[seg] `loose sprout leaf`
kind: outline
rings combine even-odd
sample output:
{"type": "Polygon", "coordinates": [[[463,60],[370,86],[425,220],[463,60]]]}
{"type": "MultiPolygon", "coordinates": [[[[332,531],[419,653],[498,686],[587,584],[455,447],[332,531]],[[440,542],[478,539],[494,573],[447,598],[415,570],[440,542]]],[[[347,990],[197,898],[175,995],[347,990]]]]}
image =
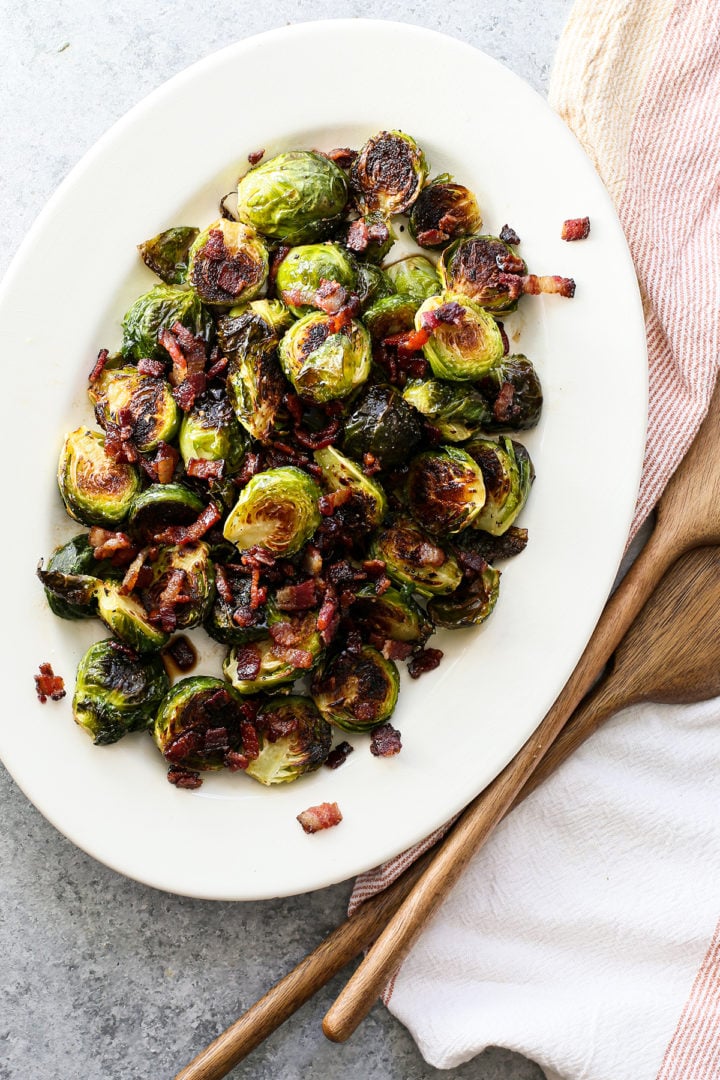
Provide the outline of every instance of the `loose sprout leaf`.
{"type": "Polygon", "coordinates": [[[188,255],[191,245],[199,233],[199,229],[192,227],[175,227],[164,231],[137,246],[144,263],[166,283],[176,285],[183,284],[187,275],[188,255]]]}

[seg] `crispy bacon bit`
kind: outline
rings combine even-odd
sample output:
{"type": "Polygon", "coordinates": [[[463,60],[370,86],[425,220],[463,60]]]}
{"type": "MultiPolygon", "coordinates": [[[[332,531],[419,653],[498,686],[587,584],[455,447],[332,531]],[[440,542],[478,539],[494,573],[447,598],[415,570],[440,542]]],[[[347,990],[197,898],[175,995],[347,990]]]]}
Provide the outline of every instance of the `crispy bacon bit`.
{"type": "Polygon", "coordinates": [[[244,457],[241,468],[233,478],[233,482],[239,487],[244,487],[252,477],[262,470],[262,455],[257,452],[247,452],[244,457]]]}
{"type": "Polygon", "coordinates": [[[251,166],[258,164],[262,159],[265,153],[265,148],[258,149],[260,150],[249,153],[247,159],[251,166]]]}
{"type": "Polygon", "coordinates": [[[314,576],[319,575],[322,570],[323,560],[322,555],[318,548],[313,545],[307,545],[303,559],[303,569],[308,573],[314,576]]]}
{"type": "Polygon", "coordinates": [[[91,527],[88,536],[88,540],[93,549],[94,558],[99,561],[109,559],[116,566],[122,566],[130,564],[135,558],[139,551],[129,536],[123,532],[113,532],[97,527],[91,527]]]}
{"type": "Polygon", "coordinates": [[[422,247],[435,247],[445,243],[449,238],[449,234],[443,230],[435,229],[428,229],[418,233],[416,238],[418,244],[422,247]]]}
{"type": "Polygon", "coordinates": [[[589,216],[575,219],[568,219],[563,222],[561,233],[561,239],[568,242],[585,239],[590,235],[590,221],[589,216]]]}
{"type": "Polygon", "coordinates": [[[186,466],[187,475],[193,477],[206,480],[223,478],[225,463],[223,459],[214,460],[194,459],[189,460],[186,466]]]}
{"type": "MultiPolygon", "coordinates": [[[[165,329],[161,330],[158,335],[158,341],[171,357],[172,367],[169,377],[170,384],[177,387],[187,378],[204,372],[207,358],[206,345],[202,337],[193,335],[181,322],[175,321],[169,330],[165,329]]],[[[218,232],[222,239],[222,234],[218,232]]]]}
{"type": "Polygon", "coordinates": [[[251,569],[258,567],[264,567],[269,568],[275,565],[275,558],[267,551],[263,547],[254,546],[242,555],[241,560],[242,565],[251,569]]]}
{"type": "Polygon", "coordinates": [[[313,577],[299,583],[285,586],[278,590],[275,596],[275,604],[280,611],[292,612],[313,609],[317,602],[317,585],[313,577]]]}
{"type": "Polygon", "coordinates": [[[97,360],[89,376],[89,382],[91,385],[95,383],[102,373],[109,358],[109,351],[106,349],[101,349],[98,354],[97,360]]]}
{"type": "Polygon", "coordinates": [[[163,651],[163,655],[169,656],[174,664],[180,672],[185,673],[192,670],[197,660],[197,655],[192,644],[185,636],[182,635],[175,638],[167,645],[163,651]]]}
{"type": "Polygon", "coordinates": [[[348,296],[347,302],[333,315],[328,319],[328,334],[333,334],[342,332],[351,322],[360,309],[360,303],[359,299],[356,295],[351,293],[348,296]]]}
{"type": "Polygon", "coordinates": [[[512,245],[517,245],[521,243],[520,237],[517,234],[514,229],[507,224],[504,224],[499,234],[499,239],[503,241],[504,243],[512,245]]]}
{"type": "Polygon", "coordinates": [[[172,766],[168,769],[167,778],[170,783],[178,788],[192,790],[198,789],[203,783],[202,779],[197,771],[191,770],[181,766],[172,766]]]}
{"type": "Polygon", "coordinates": [[[555,276],[543,276],[529,275],[521,276],[513,274],[499,273],[498,278],[499,282],[509,287],[510,291],[517,295],[523,292],[530,295],[537,295],[542,293],[557,294],[567,298],[572,298],[575,294],[576,285],[574,279],[555,276]]]}
{"type": "Polygon", "coordinates": [[[243,720],[240,724],[240,729],[243,751],[248,760],[254,760],[259,756],[260,750],[259,741],[257,731],[253,724],[247,720],[243,720]]]}
{"type": "Polygon", "coordinates": [[[179,452],[176,448],[165,442],[161,441],[158,445],[155,455],[151,462],[149,463],[154,471],[154,476],[157,482],[162,484],[169,483],[172,481],[179,458],[179,452]]]}
{"type": "Polygon", "coordinates": [[[215,361],[206,373],[206,378],[208,382],[224,373],[229,363],[228,358],[221,356],[215,361]]]}
{"type": "Polygon", "coordinates": [[[55,701],[59,701],[66,695],[66,691],[64,687],[64,681],[62,677],[55,675],[51,664],[46,662],[39,665],[39,670],[40,674],[34,676],[37,697],[42,704],[46,703],[48,699],[55,701]]]}
{"type": "Polygon", "coordinates": [[[295,440],[308,450],[317,450],[322,449],[332,444],[337,437],[340,431],[340,420],[336,417],[332,417],[325,428],[318,432],[309,432],[297,425],[294,430],[295,440]]]}
{"type": "Polygon", "coordinates": [[[336,802],[330,803],[326,802],[309,808],[297,815],[297,819],[306,833],[310,834],[338,825],[342,820],[342,815],[336,802]]]}
{"type": "Polygon", "coordinates": [[[279,645],[285,647],[291,647],[296,645],[305,636],[305,628],[300,624],[288,621],[284,621],[270,626],[268,631],[274,642],[279,645]]]}
{"type": "Polygon", "coordinates": [[[500,333],[503,345],[503,355],[508,355],[510,348],[509,344],[509,340],[502,321],[498,320],[496,323],[498,329],[500,333]]]}
{"type": "Polygon", "coordinates": [[[236,674],[238,679],[245,680],[250,680],[256,678],[261,668],[261,656],[259,651],[253,643],[248,643],[243,645],[237,646],[235,655],[236,665],[236,674]]]}
{"type": "Polygon", "coordinates": [[[331,750],[324,764],[328,768],[334,770],[340,767],[346,761],[348,756],[354,751],[354,747],[347,741],[343,741],[331,750]]]}
{"type": "Polygon", "coordinates": [[[402,747],[401,737],[401,733],[390,724],[388,723],[373,729],[371,736],[370,752],[375,756],[393,756],[399,753],[402,747]]]}
{"type": "Polygon", "coordinates": [[[173,388],[172,394],[177,404],[182,411],[187,412],[191,411],[193,407],[197,397],[203,393],[206,387],[207,378],[205,374],[201,372],[189,376],[173,388]]]}
{"type": "Polygon", "coordinates": [[[324,312],[329,315],[335,315],[347,302],[349,293],[340,283],[323,278],[321,278],[313,299],[315,306],[324,312]]]}
{"type": "Polygon", "coordinates": [[[269,283],[274,284],[280,264],[285,258],[291,249],[289,245],[280,244],[270,257],[269,278],[269,283]]]}
{"type": "Polygon", "coordinates": [[[406,356],[412,353],[419,352],[431,337],[429,328],[424,328],[420,330],[409,331],[402,333],[396,334],[384,339],[383,344],[387,346],[396,347],[399,353],[406,356]]]}
{"type": "Polygon", "coordinates": [[[218,508],[214,503],[210,503],[200,514],[194,523],[187,526],[183,525],[170,526],[153,537],[156,542],[162,543],[182,545],[194,542],[201,539],[221,518],[221,514],[218,508]]]}
{"type": "Polygon", "coordinates": [[[331,516],[337,508],[343,505],[353,498],[353,493],[349,486],[321,496],[318,502],[318,507],[321,514],[326,517],[331,516]]]}
{"type": "Polygon", "coordinates": [[[267,599],[267,588],[260,585],[261,570],[259,566],[253,566],[251,574],[250,605],[251,611],[255,611],[259,607],[263,605],[267,599]]]}
{"type": "Polygon", "coordinates": [[[226,603],[231,605],[234,601],[234,597],[228,576],[224,566],[219,563],[215,565],[216,577],[216,584],[217,590],[221,598],[226,603]]]}
{"type": "Polygon", "coordinates": [[[417,679],[423,674],[437,668],[443,656],[443,651],[432,648],[426,648],[418,651],[413,657],[408,664],[408,672],[412,678],[417,679]]]}
{"type": "Polygon", "coordinates": [[[368,476],[373,476],[382,470],[382,466],[378,459],[371,452],[365,452],[363,455],[363,472],[368,476]]]}
{"type": "Polygon", "coordinates": [[[204,750],[216,750],[228,748],[229,744],[228,729],[223,726],[215,728],[208,728],[204,734],[204,750]]]}
{"type": "Polygon", "coordinates": [[[141,358],[137,364],[137,369],[139,373],[153,377],[158,378],[164,377],[166,369],[165,364],[159,359],[141,358]]]}
{"type": "Polygon", "coordinates": [[[340,620],[340,607],[337,594],[333,586],[329,586],[326,590],[320,610],[318,614],[317,627],[324,643],[329,646],[337,630],[340,620]]]}
{"type": "Polygon", "coordinates": [[[232,772],[234,772],[247,769],[250,760],[247,755],[229,749],[224,756],[224,765],[232,772]]]}
{"type": "Polygon", "coordinates": [[[336,148],[322,155],[335,163],[341,169],[346,170],[350,168],[358,155],[358,151],[348,148],[336,148]]]}
{"type": "Polygon", "coordinates": [[[362,253],[367,249],[369,242],[369,230],[367,224],[363,218],[358,218],[356,221],[352,222],[348,229],[346,240],[346,245],[349,250],[358,253],[362,253]]]}
{"type": "Polygon", "coordinates": [[[509,382],[504,382],[502,385],[493,407],[493,415],[495,420],[500,423],[504,423],[509,421],[512,415],[512,408],[515,390],[514,385],[509,382]]]}
{"type": "Polygon", "coordinates": [[[460,565],[466,578],[474,578],[481,575],[487,568],[488,564],[483,555],[476,551],[461,549],[457,551],[457,558],[460,565]]]}
{"type": "Polygon", "coordinates": [[[132,464],[142,459],[133,441],[134,430],[132,422],[117,424],[105,422],[105,432],[104,447],[106,454],[119,464],[132,464]]]}
{"type": "Polygon", "coordinates": [[[376,595],[381,596],[391,587],[392,583],[389,577],[383,576],[382,578],[378,579],[375,585],[375,591],[376,595]]]}
{"type": "Polygon", "coordinates": [[[119,591],[123,595],[128,595],[135,589],[148,552],[147,548],[143,548],[137,555],[128,568],[123,578],[119,591]]]}
{"type": "Polygon", "coordinates": [[[315,662],[315,658],[311,652],[298,648],[294,648],[282,646],[276,646],[274,650],[278,658],[289,664],[293,667],[302,670],[309,670],[315,662]]]}
{"type": "Polygon", "coordinates": [[[383,656],[389,660],[405,660],[412,654],[414,646],[411,643],[398,641],[391,639],[386,639],[383,644],[381,650],[383,656]]]}
{"type": "Polygon", "coordinates": [[[421,320],[422,326],[425,330],[434,331],[440,323],[457,325],[461,324],[465,317],[465,312],[462,306],[456,301],[451,301],[443,304],[433,310],[424,313],[421,320]]]}

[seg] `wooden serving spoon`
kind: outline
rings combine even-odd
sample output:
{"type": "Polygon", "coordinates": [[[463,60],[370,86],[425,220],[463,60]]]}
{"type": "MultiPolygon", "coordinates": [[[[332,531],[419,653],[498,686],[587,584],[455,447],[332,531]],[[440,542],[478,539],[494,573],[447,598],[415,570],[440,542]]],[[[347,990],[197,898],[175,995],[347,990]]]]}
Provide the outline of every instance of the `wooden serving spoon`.
{"type": "MultiPolygon", "coordinates": [[[[514,802],[515,806],[557,767],[611,714],[638,701],[689,702],[720,695],[720,548],[704,548],[687,554],[670,570],[629,631],[615,656],[611,671],[582,704],[514,802]]],[[[434,848],[409,867],[389,888],[364,903],[357,913],[334,930],[313,952],[177,1075],[176,1080],[220,1080],[372,941],[405,898],[434,857],[434,848]]]]}

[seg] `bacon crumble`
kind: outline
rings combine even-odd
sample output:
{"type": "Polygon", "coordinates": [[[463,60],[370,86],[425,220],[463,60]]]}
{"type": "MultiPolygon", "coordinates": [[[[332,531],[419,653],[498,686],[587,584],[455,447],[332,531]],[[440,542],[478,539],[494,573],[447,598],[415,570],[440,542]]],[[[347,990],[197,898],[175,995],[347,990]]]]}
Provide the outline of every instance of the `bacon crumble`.
{"type": "Polygon", "coordinates": [[[318,805],[310,807],[296,816],[305,833],[310,834],[336,826],[342,821],[342,815],[337,803],[324,802],[318,805]]]}
{"type": "Polygon", "coordinates": [[[34,675],[36,693],[39,701],[44,704],[49,700],[58,701],[67,695],[64,686],[64,679],[60,676],[55,674],[50,663],[46,662],[39,665],[39,675],[34,675]]]}
{"type": "Polygon", "coordinates": [[[589,216],[575,219],[568,219],[563,223],[561,231],[561,239],[570,242],[584,239],[588,237],[590,233],[590,221],[589,216]]]}
{"type": "Polygon", "coordinates": [[[334,770],[344,764],[350,754],[354,751],[354,747],[347,741],[343,741],[332,749],[324,763],[327,768],[334,770]]]}
{"type": "Polygon", "coordinates": [[[372,730],[371,735],[370,752],[377,757],[386,757],[393,756],[399,753],[402,748],[401,733],[396,729],[390,723],[386,723],[372,730]]]}

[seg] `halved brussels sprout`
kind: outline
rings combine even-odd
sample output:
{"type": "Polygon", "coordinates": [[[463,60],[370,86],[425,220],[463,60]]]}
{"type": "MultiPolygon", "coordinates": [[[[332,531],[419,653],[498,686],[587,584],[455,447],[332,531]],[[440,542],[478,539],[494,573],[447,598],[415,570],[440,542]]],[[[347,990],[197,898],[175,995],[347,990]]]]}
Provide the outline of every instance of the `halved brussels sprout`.
{"type": "Polygon", "coordinates": [[[344,449],[359,460],[367,452],[380,459],[383,468],[391,468],[406,462],[422,438],[423,432],[422,423],[412,408],[408,406],[399,390],[393,386],[382,384],[372,384],[366,391],[346,421],[344,437],[344,449]]]}
{"type": "Polygon", "coordinates": [[[492,431],[507,429],[515,431],[531,428],[537,424],[541,415],[543,400],[542,389],[539,377],[531,361],[521,354],[503,358],[479,383],[479,388],[492,405],[492,415],[488,423],[482,425],[492,431]]]}
{"type": "Polygon", "coordinates": [[[327,758],[332,744],[332,731],[329,725],[323,718],[310,698],[298,696],[271,698],[260,709],[256,721],[260,747],[259,755],[250,761],[245,771],[247,775],[266,785],[270,785],[293,781],[303,774],[314,771],[320,767],[327,758]]]}
{"type": "Polygon", "coordinates": [[[75,691],[72,704],[74,718],[77,724],[85,729],[97,746],[114,743],[131,731],[147,729],[152,725],[157,707],[169,689],[169,681],[161,656],[138,657],[115,641],[107,640],[92,644],[78,665],[75,691]]]}
{"type": "Polygon", "coordinates": [[[368,262],[358,262],[356,267],[357,273],[357,292],[363,310],[367,309],[377,300],[393,295],[396,290],[387,275],[380,267],[368,262]]]}
{"type": "Polygon", "coordinates": [[[300,317],[320,307],[316,300],[316,295],[323,281],[340,285],[348,292],[354,292],[357,287],[357,276],[347,252],[336,243],[328,243],[304,245],[292,248],[279,265],[275,281],[277,294],[296,316],[300,317]]]}
{"type": "Polygon", "coordinates": [[[163,699],[158,710],[153,730],[155,743],[170,764],[194,770],[210,770],[223,768],[228,751],[242,753],[241,724],[245,717],[243,700],[225,681],[207,676],[194,676],[178,681],[163,699]]]}
{"type": "Polygon", "coordinates": [[[205,505],[202,499],[194,492],[180,483],[152,484],[137,496],[133,503],[128,520],[129,527],[143,540],[149,540],[169,526],[189,524],[196,520],[205,505]]]}
{"type": "Polygon", "coordinates": [[[409,256],[396,262],[385,268],[385,272],[394,286],[397,293],[410,297],[420,304],[428,298],[441,292],[442,288],[438,275],[432,263],[423,256],[409,256]]]}
{"type": "Polygon", "coordinates": [[[185,466],[192,460],[224,461],[229,473],[235,472],[241,463],[248,441],[236,418],[231,405],[225,395],[207,390],[195,403],[192,409],[183,415],[178,444],[185,466]]]}
{"type": "Polygon", "coordinates": [[[187,630],[200,624],[210,612],[215,595],[215,573],[208,545],[202,540],[180,546],[170,545],[160,547],[159,552],[151,564],[153,575],[150,584],[141,590],[142,603],[149,612],[161,609],[169,591],[179,591],[183,598],[182,602],[172,606],[176,616],[176,630],[187,630]]]}
{"type": "Polygon", "coordinates": [[[428,604],[428,612],[437,626],[449,629],[460,628],[479,624],[485,621],[492,612],[498,599],[500,573],[489,565],[479,576],[464,582],[455,592],[447,596],[432,598],[428,604]]]}
{"type": "Polygon", "coordinates": [[[97,581],[95,589],[98,616],[118,639],[139,653],[144,654],[158,651],[168,642],[170,635],[149,621],[148,611],[134,596],[122,594],[120,583],[97,581]]]}
{"type": "MultiPolygon", "coordinates": [[[[81,533],[54,550],[48,561],[46,569],[39,572],[40,577],[46,574],[55,574],[119,580],[123,575],[123,570],[113,566],[110,560],[97,561],[94,556],[94,549],[89,542],[87,533],[81,533]]],[[[94,593],[84,601],[81,595],[80,602],[72,603],[46,587],[45,592],[49,607],[59,617],[71,620],[95,617],[96,613],[96,605],[94,593]]]]}
{"type": "Polygon", "coordinates": [[[514,252],[510,246],[494,236],[469,236],[455,241],[444,250],[439,265],[440,274],[446,289],[465,295],[486,310],[499,313],[513,311],[516,307],[520,293],[514,285],[511,278],[507,280],[509,274],[523,275],[528,271],[525,262],[514,252]]]}
{"type": "Polygon", "coordinates": [[[384,639],[424,645],[433,632],[433,625],[422,609],[413,599],[408,591],[401,591],[391,587],[378,596],[373,585],[367,585],[360,590],[352,607],[352,618],[363,631],[384,639]]]}
{"type": "Polygon", "coordinates": [[[480,379],[501,360],[504,350],[502,336],[494,318],[461,293],[447,292],[427,299],[416,312],[415,325],[418,330],[425,329],[431,334],[422,349],[436,377],[459,381],[480,379]]]}
{"type": "Polygon", "coordinates": [[[289,313],[283,304],[280,311],[274,307],[261,313],[254,309],[261,302],[255,302],[237,315],[232,312],[218,320],[218,334],[223,353],[229,360],[226,383],[228,398],[239,422],[253,437],[261,441],[268,439],[282,411],[283,399],[287,386],[278,362],[276,352],[280,331],[289,313]]]}
{"type": "Polygon", "coordinates": [[[168,354],[158,342],[158,332],[170,329],[177,320],[192,333],[208,342],[212,340],[214,329],[212,319],[195,292],[178,286],[161,284],[154,287],[148,292],[137,299],[125,314],[122,324],[123,335],[122,354],[126,359],[139,360],[145,358],[165,360],[168,354]]]}
{"type": "Polygon", "coordinates": [[[413,329],[416,314],[420,302],[408,296],[396,294],[375,301],[361,316],[374,344],[384,339],[413,329]]]}
{"type": "Polygon", "coordinates": [[[378,526],[385,516],[387,509],[387,501],[383,490],[379,483],[364,474],[357,464],[343,455],[331,445],[314,453],[315,461],[322,471],[323,485],[332,492],[337,492],[342,490],[350,492],[355,509],[359,512],[361,520],[371,528],[378,526]]]}
{"type": "Polygon", "coordinates": [[[477,439],[466,445],[466,450],[478,464],[484,476],[487,496],[483,510],[473,519],[473,526],[495,536],[502,535],[514,522],[526,503],[535,475],[534,469],[529,453],[523,445],[505,436],[498,441],[477,439]]]}
{"type": "Polygon", "coordinates": [[[241,552],[258,546],[276,557],[287,557],[299,551],[317,529],[321,519],[318,504],[321,493],[319,487],[308,474],[292,466],[285,466],[258,473],[244,487],[224,526],[224,537],[236,545],[241,552]]]}
{"type": "Polygon", "coordinates": [[[383,131],[366,142],[353,163],[350,174],[350,183],[358,206],[363,213],[379,212],[385,217],[406,212],[417,198],[427,177],[428,167],[423,151],[410,136],[398,131],[383,131]]]}
{"type": "Polygon", "coordinates": [[[492,420],[492,412],[485,398],[469,384],[433,379],[424,381],[416,380],[408,383],[403,391],[403,398],[427,419],[433,427],[437,429],[444,440],[451,442],[462,442],[472,437],[481,428],[487,428],[492,420]]]}
{"type": "Polygon", "coordinates": [[[364,732],[388,721],[394,710],[399,692],[399,673],[393,661],[385,659],[377,650],[369,646],[363,646],[360,653],[345,651],[335,654],[313,678],[311,692],[316,706],[327,721],[348,732],[364,732]]]}
{"type": "Polygon", "coordinates": [[[424,187],[412,209],[409,222],[410,233],[421,247],[430,248],[441,247],[456,238],[478,232],[482,225],[482,217],[475,195],[466,186],[442,180],[437,180],[424,187]]]}
{"type": "Polygon", "coordinates": [[[246,572],[241,572],[230,565],[216,564],[216,576],[219,583],[212,607],[204,623],[207,633],[216,641],[230,645],[243,644],[265,636],[268,628],[266,604],[251,608],[251,579],[246,572]],[[239,612],[240,622],[233,617],[239,612]]]}
{"type": "Polygon", "coordinates": [[[477,519],[484,505],[486,496],[483,474],[473,458],[463,450],[457,447],[446,446],[434,451],[427,451],[415,457],[410,464],[407,485],[409,507],[416,520],[430,533],[442,536],[462,531],[477,519]]]}
{"type": "Polygon", "coordinates": [[[462,573],[454,556],[440,547],[434,539],[409,518],[400,517],[392,524],[380,530],[374,539],[371,549],[371,557],[384,560],[387,575],[399,585],[426,597],[449,593],[456,589],[462,580],[462,573]]]}
{"type": "Polygon", "coordinates": [[[284,372],[300,396],[316,404],[346,397],[367,379],[371,364],[371,347],[370,336],[363,325],[353,320],[339,331],[333,332],[333,318],[321,312],[313,312],[296,322],[284,335],[279,345],[279,359],[284,372]]]}
{"type": "Polygon", "coordinates": [[[126,423],[132,423],[134,445],[142,452],[149,452],[157,448],[160,442],[171,442],[177,433],[179,424],[179,412],[170,385],[165,379],[141,373],[135,366],[111,369],[106,368],[88,389],[89,398],[94,407],[97,421],[105,430],[109,425],[122,426],[126,423]]]}
{"type": "Polygon", "coordinates": [[[279,338],[292,323],[294,318],[288,308],[281,300],[265,298],[234,306],[220,321],[230,327],[229,333],[232,334],[232,320],[244,315],[250,315],[263,321],[269,328],[279,338]]]}
{"type": "Polygon", "coordinates": [[[58,467],[58,485],[67,510],[71,517],[89,526],[95,525],[114,528],[125,520],[141,487],[140,475],[134,465],[116,462],[105,452],[103,435],[81,427],[66,436],[60,455],[58,467]]]}
{"type": "Polygon", "coordinates": [[[306,612],[295,615],[280,612],[269,602],[268,607],[268,630],[262,637],[232,647],[223,665],[223,674],[240,694],[250,694],[291,683],[305,675],[316,666],[323,652],[323,643],[317,628],[317,612],[306,612]],[[293,644],[282,644],[289,641],[293,644]]]}
{"type": "Polygon", "coordinates": [[[264,235],[292,244],[310,243],[325,238],[340,221],[347,201],[347,185],[343,171],[327,158],[315,151],[290,151],[261,162],[242,177],[238,184],[238,217],[264,235]]]}
{"type": "Polygon", "coordinates": [[[164,231],[151,239],[137,246],[144,263],[167,284],[183,284],[187,274],[188,254],[192,244],[199,233],[199,229],[192,227],[175,227],[164,231]]]}
{"type": "Polygon", "coordinates": [[[219,219],[203,231],[195,240],[190,250],[187,277],[188,282],[204,302],[220,307],[230,307],[240,302],[252,300],[262,292],[267,280],[269,268],[269,258],[266,246],[254,230],[242,223],[226,219],[219,219]]]}

